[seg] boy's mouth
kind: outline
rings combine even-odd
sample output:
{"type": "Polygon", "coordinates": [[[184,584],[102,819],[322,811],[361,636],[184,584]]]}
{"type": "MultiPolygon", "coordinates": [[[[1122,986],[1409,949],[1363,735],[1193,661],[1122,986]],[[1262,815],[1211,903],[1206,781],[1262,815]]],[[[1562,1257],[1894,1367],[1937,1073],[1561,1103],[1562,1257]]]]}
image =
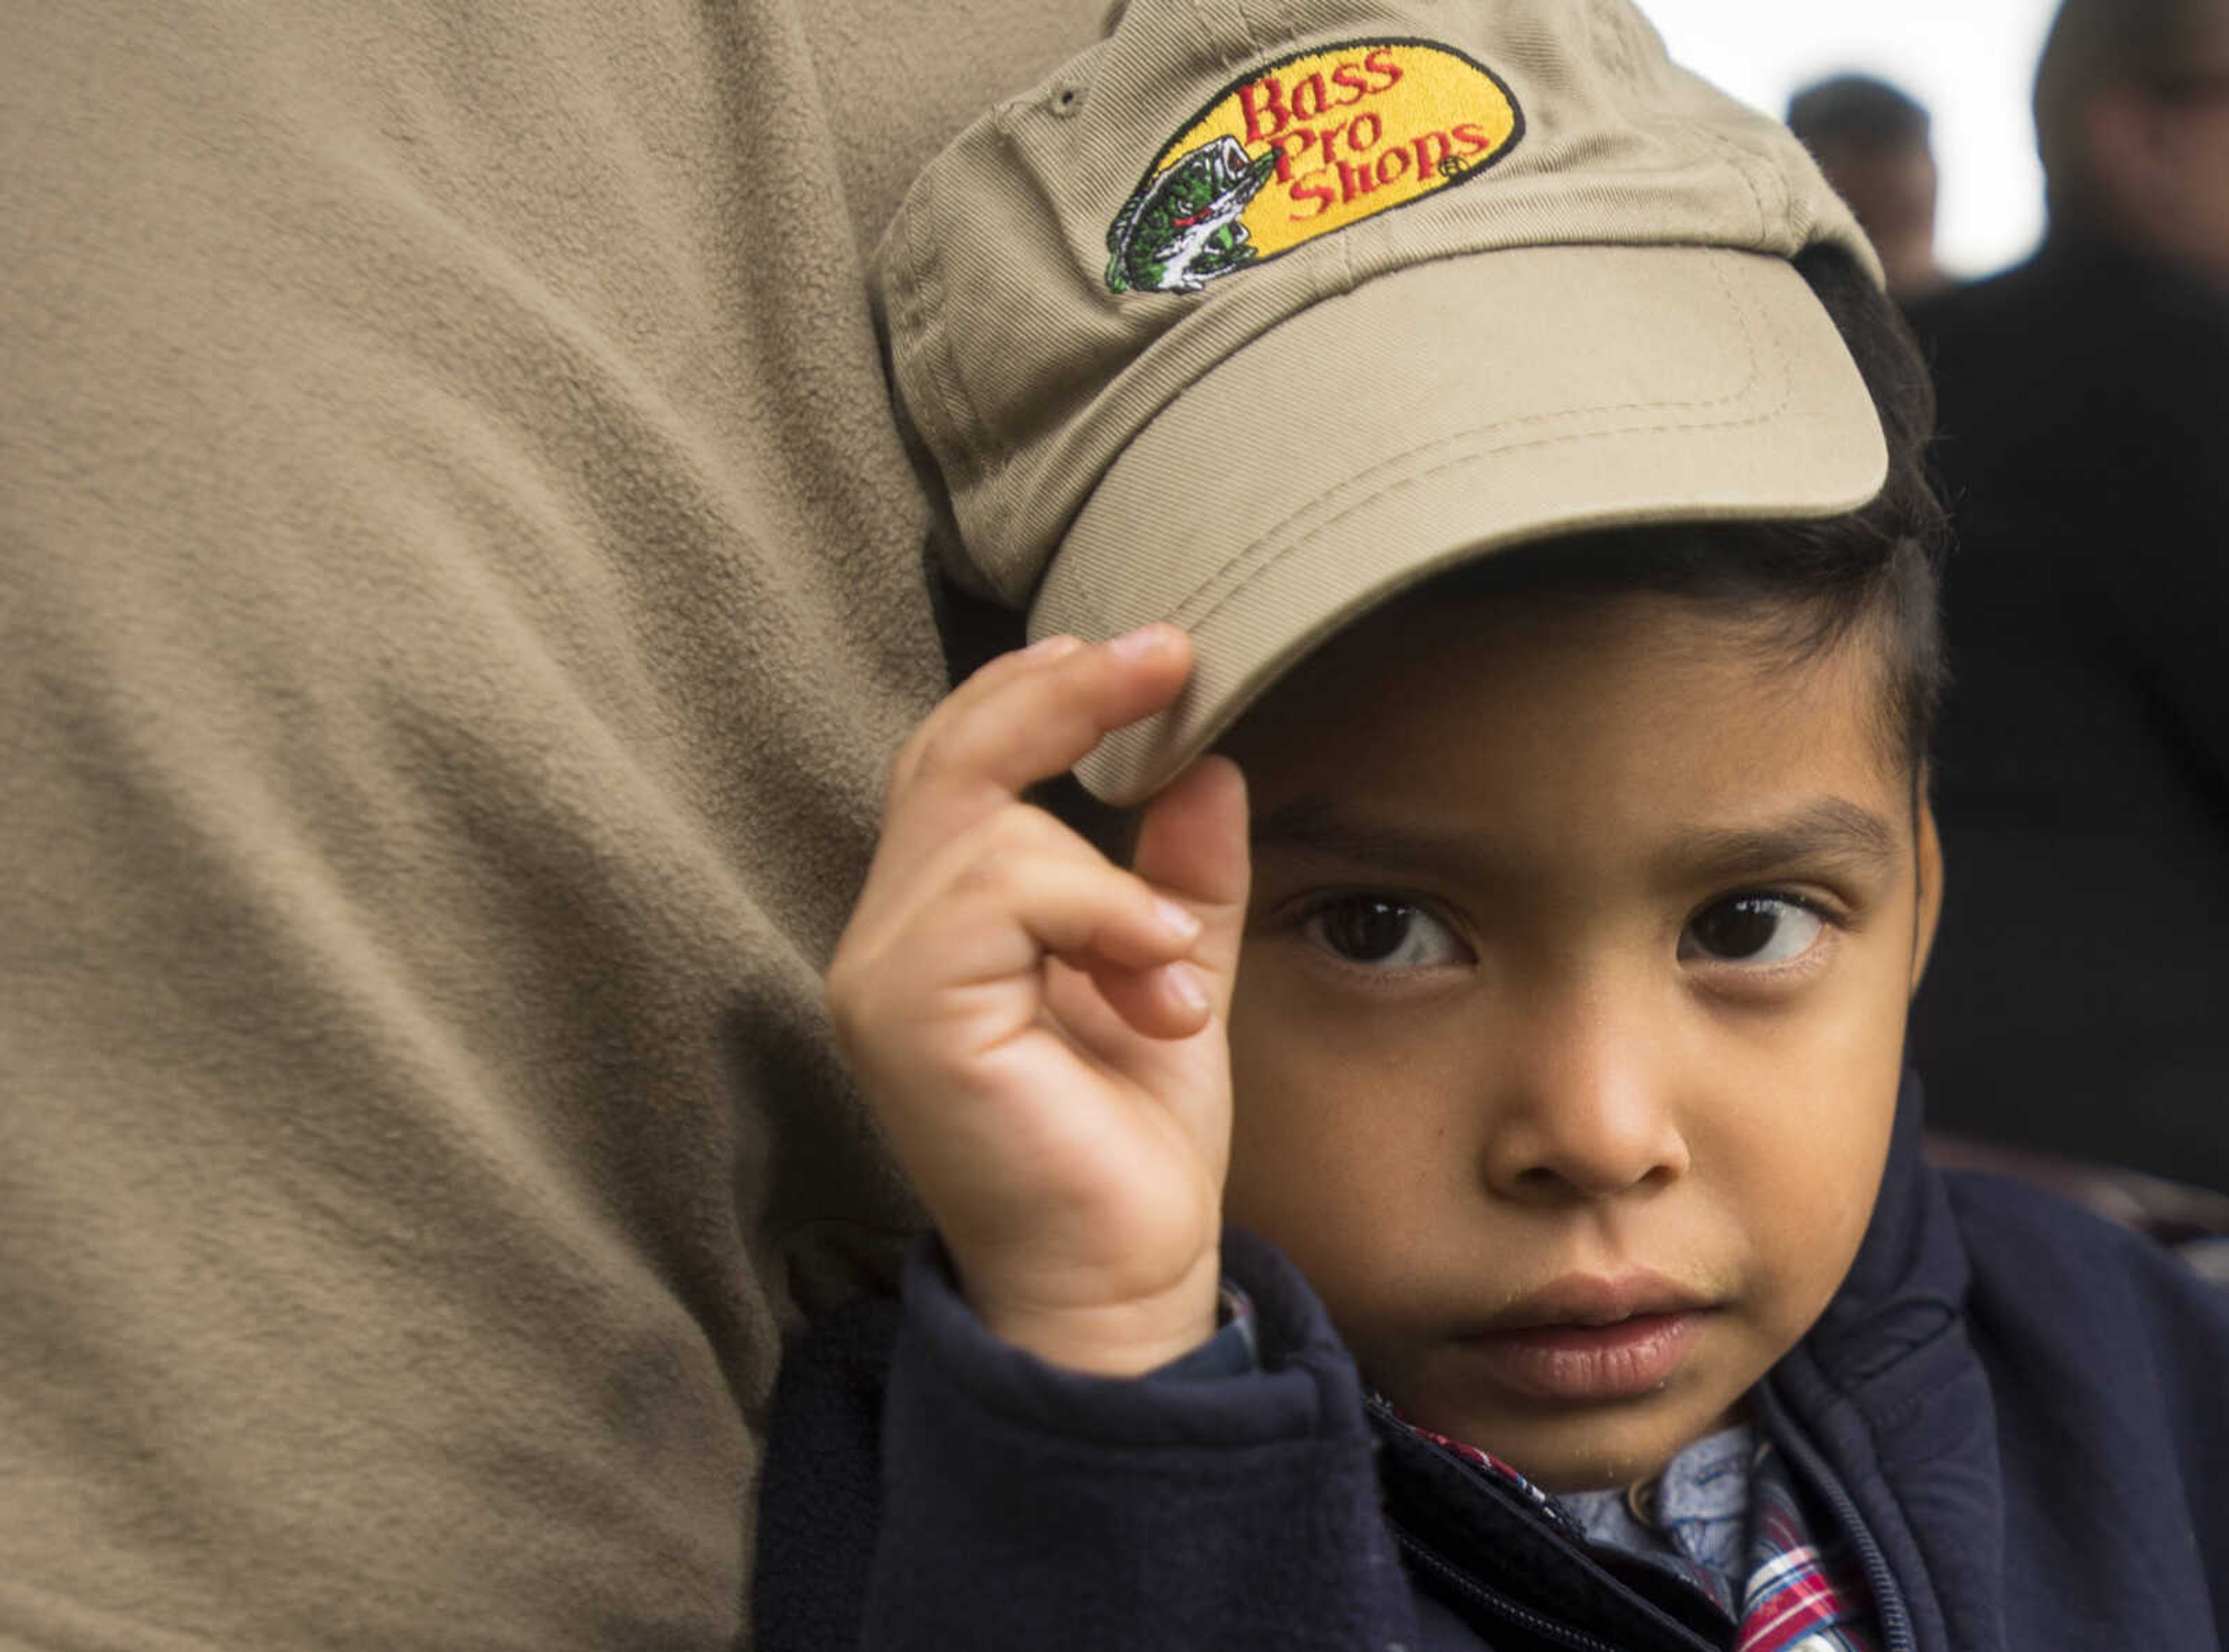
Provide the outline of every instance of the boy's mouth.
{"type": "Polygon", "coordinates": [[[1490,1382],[1513,1394],[1542,1401],[1605,1401],[1641,1397],[1664,1386],[1684,1364],[1713,1305],[1709,1301],[1654,1275],[1613,1277],[1572,1276],[1509,1306],[1476,1331],[1458,1338],[1458,1347],[1478,1361],[1490,1382]]]}

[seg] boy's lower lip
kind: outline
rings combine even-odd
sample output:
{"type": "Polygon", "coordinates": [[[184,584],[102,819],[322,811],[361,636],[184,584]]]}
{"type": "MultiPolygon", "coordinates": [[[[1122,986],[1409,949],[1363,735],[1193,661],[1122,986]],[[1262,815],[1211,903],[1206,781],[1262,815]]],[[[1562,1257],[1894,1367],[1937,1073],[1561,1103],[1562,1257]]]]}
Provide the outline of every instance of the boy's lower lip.
{"type": "Polygon", "coordinates": [[[1563,1401],[1610,1400],[1637,1398],[1663,1386],[1686,1361],[1707,1310],[1639,1315],[1603,1325],[1545,1325],[1480,1333],[1462,1339],[1457,1346],[1484,1366],[1488,1379],[1509,1392],[1529,1398],[1563,1401]]]}

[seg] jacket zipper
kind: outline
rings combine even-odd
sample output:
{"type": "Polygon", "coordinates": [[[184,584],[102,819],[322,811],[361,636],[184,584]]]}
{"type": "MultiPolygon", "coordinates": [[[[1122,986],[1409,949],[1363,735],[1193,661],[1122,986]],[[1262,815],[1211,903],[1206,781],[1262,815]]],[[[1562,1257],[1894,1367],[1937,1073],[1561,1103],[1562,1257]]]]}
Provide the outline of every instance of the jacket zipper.
{"type": "Polygon", "coordinates": [[[1873,1536],[1849,1495],[1819,1452],[1783,1407],[1775,1403],[1783,1426],[1774,1431],[1776,1443],[1789,1452],[1855,1546],[1879,1616],[1888,1652],[1917,1652],[1916,1637],[1896,1581],[1873,1536]]]}
{"type": "MultiPolygon", "coordinates": [[[[1630,1652],[1580,1630],[1534,1611],[1481,1585],[1412,1534],[1389,1514],[1388,1521],[1399,1546],[1466,1597],[1501,1618],[1580,1652],[1630,1652]]],[[[1625,1597],[1677,1641],[1699,1652],[1716,1652],[1712,1644],[1649,1602],[1635,1595],[1605,1572],[1584,1551],[1584,1534],[1550,1501],[1533,1505],[1534,1514],[1562,1536],[1581,1563],[1593,1570],[1608,1588],[1625,1597]]],[[[1500,1497],[1514,1494],[1477,1466],[1451,1454],[1442,1453],[1469,1477],[1500,1497]]],[[[1398,1415],[1378,1396],[1365,1398],[1365,1410],[1399,1427],[1398,1415]]]]}
{"type": "Polygon", "coordinates": [[[1501,1621],[1514,1625],[1574,1652],[1624,1652],[1610,1643],[1520,1605],[1481,1585],[1395,1523],[1394,1533],[1397,1544],[1415,1562],[1461,1597],[1501,1621]]]}

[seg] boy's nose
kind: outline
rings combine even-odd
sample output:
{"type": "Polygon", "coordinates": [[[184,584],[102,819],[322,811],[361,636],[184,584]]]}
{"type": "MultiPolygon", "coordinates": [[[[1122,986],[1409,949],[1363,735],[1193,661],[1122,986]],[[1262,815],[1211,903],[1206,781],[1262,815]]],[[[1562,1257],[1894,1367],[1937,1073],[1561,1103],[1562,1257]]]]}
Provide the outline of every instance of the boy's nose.
{"type": "Polygon", "coordinates": [[[1596,1199],[1671,1183],[1686,1173],[1691,1155],[1680,1126],[1671,1041],[1598,1001],[1579,1003],[1532,1021],[1513,1060],[1501,1069],[1499,1093],[1492,1097],[1482,1168],[1488,1184],[1500,1196],[1528,1202],[1596,1199]]]}

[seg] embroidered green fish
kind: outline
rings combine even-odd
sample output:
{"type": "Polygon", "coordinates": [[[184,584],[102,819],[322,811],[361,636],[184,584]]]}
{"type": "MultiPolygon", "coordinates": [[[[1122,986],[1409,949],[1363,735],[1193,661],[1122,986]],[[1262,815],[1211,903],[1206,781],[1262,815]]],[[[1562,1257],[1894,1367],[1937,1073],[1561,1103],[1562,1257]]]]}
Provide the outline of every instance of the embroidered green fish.
{"type": "Polygon", "coordinates": [[[1210,280],[1257,258],[1240,215],[1276,167],[1276,150],[1252,157],[1236,139],[1225,135],[1194,148],[1141,187],[1127,202],[1108,231],[1108,244],[1111,255],[1105,279],[1110,291],[1198,292],[1210,280]]]}

